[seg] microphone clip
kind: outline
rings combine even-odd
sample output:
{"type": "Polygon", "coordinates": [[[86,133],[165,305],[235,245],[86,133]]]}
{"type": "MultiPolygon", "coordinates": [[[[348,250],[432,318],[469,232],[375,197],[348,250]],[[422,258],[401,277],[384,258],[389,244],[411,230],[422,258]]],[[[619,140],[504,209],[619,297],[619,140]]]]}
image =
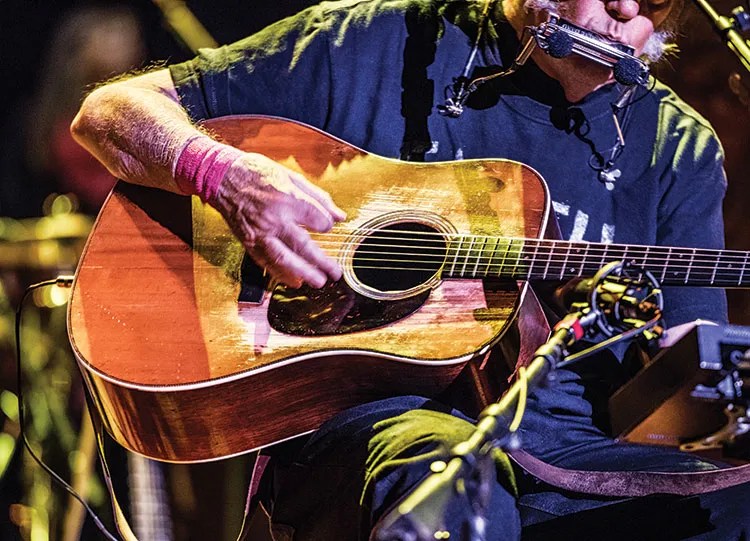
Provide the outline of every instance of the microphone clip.
{"type": "Polygon", "coordinates": [[[467,77],[463,75],[453,79],[453,84],[446,89],[446,93],[451,95],[445,97],[444,104],[437,106],[439,114],[451,118],[458,118],[464,111],[464,106],[469,96],[477,89],[477,84],[467,77]]]}
{"type": "Polygon", "coordinates": [[[613,261],[600,269],[593,278],[572,281],[557,290],[556,295],[559,302],[566,308],[579,311],[596,320],[591,330],[607,337],[611,337],[630,329],[642,327],[646,322],[660,320],[664,302],[661,286],[650,272],[634,264],[622,261],[613,261]]]}

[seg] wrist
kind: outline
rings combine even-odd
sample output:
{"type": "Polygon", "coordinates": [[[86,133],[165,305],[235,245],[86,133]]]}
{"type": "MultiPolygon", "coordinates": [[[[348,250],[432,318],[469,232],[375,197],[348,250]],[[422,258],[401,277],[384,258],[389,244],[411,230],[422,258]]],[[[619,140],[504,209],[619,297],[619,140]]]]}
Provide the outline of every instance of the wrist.
{"type": "Polygon", "coordinates": [[[173,173],[176,184],[183,193],[190,195],[196,195],[204,202],[211,203],[215,201],[220,185],[232,163],[245,153],[240,150],[218,142],[205,135],[200,134],[188,139],[176,159],[173,173]]]}

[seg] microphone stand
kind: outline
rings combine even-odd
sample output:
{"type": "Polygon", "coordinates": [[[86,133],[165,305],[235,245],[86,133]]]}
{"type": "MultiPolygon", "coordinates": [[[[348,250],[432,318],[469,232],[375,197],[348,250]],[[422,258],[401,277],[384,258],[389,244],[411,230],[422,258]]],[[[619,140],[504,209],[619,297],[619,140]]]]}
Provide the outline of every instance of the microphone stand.
{"type": "Polygon", "coordinates": [[[732,17],[726,17],[719,14],[711,5],[707,0],[694,0],[695,5],[706,15],[719,35],[724,41],[728,47],[737,57],[748,72],[750,72],[750,48],[747,42],[738,30],[746,30],[750,28],[750,18],[742,7],[734,8],[732,17]]]}
{"type": "MultiPolygon", "coordinates": [[[[606,312],[611,311],[601,301],[605,296],[610,307],[627,298],[630,303],[635,289],[654,286],[659,300],[657,316],[644,325],[641,320],[634,324],[644,331],[659,320],[662,301],[658,285],[650,274],[645,271],[650,284],[628,281],[628,287],[622,287],[622,282],[608,281],[610,273],[621,272],[626,265],[620,262],[612,262],[599,271],[594,278],[588,303],[580,302],[573,305],[570,313],[557,323],[549,340],[536,351],[533,359],[527,367],[519,369],[517,379],[499,401],[489,406],[481,413],[476,429],[469,439],[456,445],[451,451],[449,462],[437,461],[430,465],[432,473],[424,480],[398,505],[377,523],[370,537],[371,541],[433,541],[442,539],[457,539],[461,541],[485,541],[486,519],[492,483],[496,475],[492,453],[493,448],[518,449],[521,442],[515,432],[525,405],[528,387],[543,384],[550,379],[557,365],[567,356],[568,348],[581,339],[596,326],[602,331],[606,326],[606,312]],[[461,498],[469,502],[472,513],[469,524],[462,524],[460,534],[457,538],[447,528],[445,521],[448,512],[461,498]],[[619,288],[618,299],[613,299],[608,288],[613,284],[619,288]]],[[[628,322],[633,325],[632,317],[628,322]]]]}
{"type": "Polygon", "coordinates": [[[474,518],[468,526],[468,537],[462,539],[473,541],[484,541],[485,519],[489,496],[489,485],[494,475],[494,464],[490,450],[494,447],[517,447],[517,440],[508,428],[516,412],[521,397],[524,401],[528,386],[543,383],[567,353],[567,348],[584,336],[587,329],[591,328],[600,315],[595,309],[585,314],[583,310],[572,312],[557,324],[551,338],[536,351],[533,360],[525,369],[525,374],[512,385],[499,401],[487,407],[482,413],[476,429],[470,438],[454,447],[451,452],[452,458],[448,463],[436,462],[431,465],[432,474],[423,481],[401,504],[381,521],[373,538],[377,541],[431,541],[450,538],[450,533],[444,531],[443,518],[455,498],[467,497],[472,509],[474,518]]]}

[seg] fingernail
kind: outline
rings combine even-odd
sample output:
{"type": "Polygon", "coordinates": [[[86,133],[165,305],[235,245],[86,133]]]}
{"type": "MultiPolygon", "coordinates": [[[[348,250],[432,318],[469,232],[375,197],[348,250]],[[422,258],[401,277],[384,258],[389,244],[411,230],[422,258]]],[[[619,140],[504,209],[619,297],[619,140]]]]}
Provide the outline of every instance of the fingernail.
{"type": "Polygon", "coordinates": [[[308,281],[312,287],[317,288],[321,288],[326,285],[328,277],[326,275],[317,273],[314,277],[308,281]]]}
{"type": "Polygon", "coordinates": [[[340,267],[336,266],[329,274],[330,278],[334,280],[334,281],[338,281],[343,275],[342,269],[340,267]]]}

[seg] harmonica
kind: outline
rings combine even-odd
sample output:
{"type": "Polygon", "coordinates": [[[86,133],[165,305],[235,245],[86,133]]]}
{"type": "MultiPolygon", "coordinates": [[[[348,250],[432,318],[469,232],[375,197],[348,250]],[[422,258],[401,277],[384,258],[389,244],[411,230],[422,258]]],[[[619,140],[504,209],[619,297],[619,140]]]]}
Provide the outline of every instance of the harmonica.
{"type": "MultiPolygon", "coordinates": [[[[550,12],[548,20],[535,27],[526,27],[537,46],[555,58],[561,58],[573,53],[612,69],[617,82],[627,85],[647,85],[650,71],[648,66],[645,62],[634,55],[635,49],[628,45],[610,40],[599,34],[573,24],[561,18],[556,14],[550,12]]],[[[529,39],[522,54],[528,49],[527,58],[533,49],[529,39]]],[[[516,61],[521,65],[526,58],[521,62],[516,61]]]]}

